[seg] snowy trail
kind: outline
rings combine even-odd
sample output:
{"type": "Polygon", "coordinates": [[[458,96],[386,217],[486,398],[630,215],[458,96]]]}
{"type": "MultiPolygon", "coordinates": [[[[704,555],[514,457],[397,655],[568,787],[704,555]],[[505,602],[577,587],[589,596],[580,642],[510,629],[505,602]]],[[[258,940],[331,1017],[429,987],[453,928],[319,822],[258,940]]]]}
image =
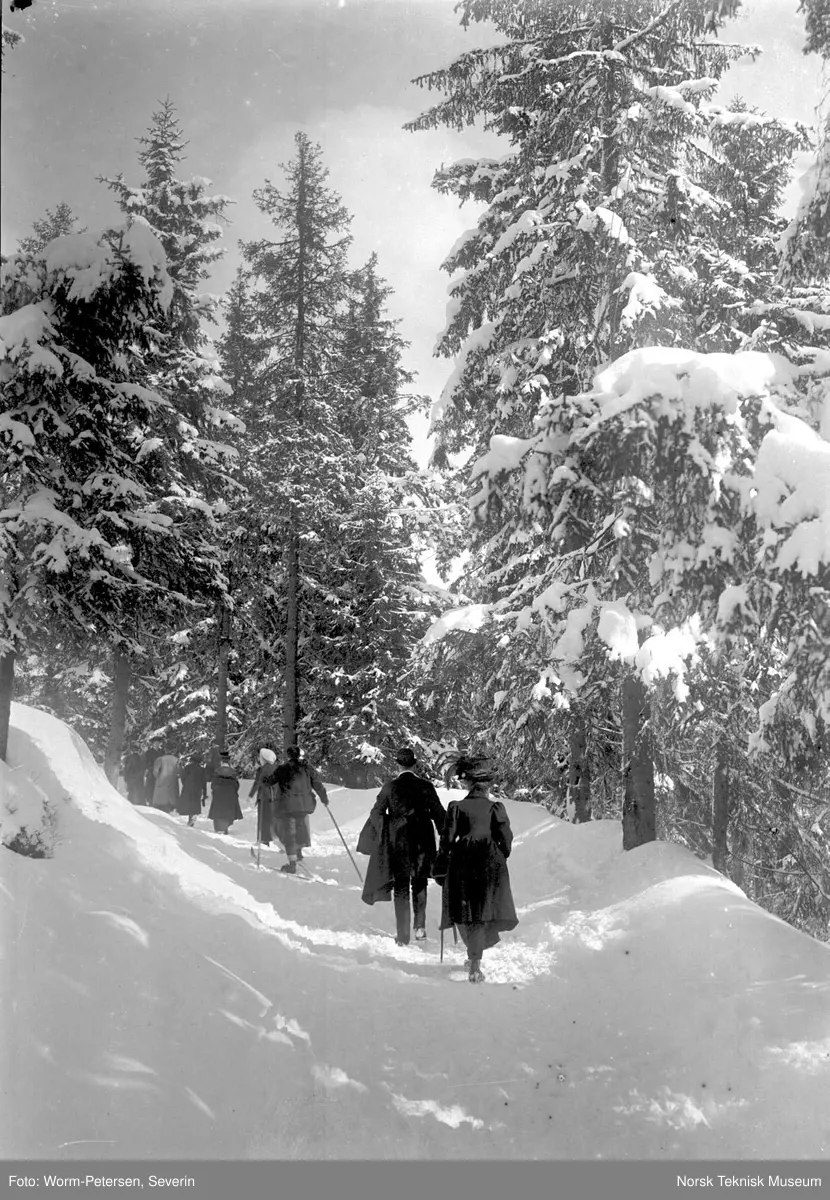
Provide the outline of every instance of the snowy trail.
{"type": "MultiPolygon", "coordinates": [[[[439,964],[438,888],[429,886],[427,946],[396,947],[392,904],[365,906],[350,859],[324,813],[314,813],[308,865],[321,881],[290,879],[251,861],[254,810],[225,837],[215,835],[204,817],[191,830],[180,817],[130,807],[107,783],[84,746],[57,721],[15,705],[12,774],[18,804],[39,813],[45,791],[59,808],[60,839],[51,860],[2,854],[0,997],[17,1030],[3,1045],[0,1070],[10,1082],[0,1114],[0,1151],[4,1156],[389,1158],[820,1157],[830,1146],[830,951],[750,904],[739,890],[679,847],[657,843],[623,855],[616,822],[570,827],[526,805],[507,804],[517,837],[510,867],[521,924],[485,961],[486,985],[471,988],[460,971],[464,950],[445,937],[445,962],[439,964]]],[[[374,793],[340,790],[331,797],[338,823],[353,847],[374,793]]],[[[262,860],[278,866],[283,855],[263,847],[262,860]]]]}

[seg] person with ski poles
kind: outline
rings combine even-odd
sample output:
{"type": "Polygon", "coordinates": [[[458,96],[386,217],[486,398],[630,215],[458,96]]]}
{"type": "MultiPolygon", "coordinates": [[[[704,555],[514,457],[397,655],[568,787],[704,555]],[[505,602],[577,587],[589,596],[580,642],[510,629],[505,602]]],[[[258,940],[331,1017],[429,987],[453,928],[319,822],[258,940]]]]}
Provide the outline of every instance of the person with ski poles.
{"type": "Polygon", "coordinates": [[[327,808],[329,803],[325,788],[316,769],[308,763],[302,750],[295,744],[286,750],[287,761],[279,765],[269,781],[278,790],[272,804],[274,833],[285,849],[288,860],[279,870],[285,874],[296,874],[298,861],[302,859],[302,849],[311,845],[308,818],[316,806],[315,794],[327,808]]]}
{"type": "Polygon", "coordinates": [[[412,924],[416,941],[426,940],[427,887],[436,852],[434,828],[439,834],[444,826],[446,814],[433,785],[415,772],[416,758],[411,748],[405,747],[397,751],[396,762],[402,769],[396,778],[385,783],[378,795],[358,843],[358,851],[371,854],[362,898],[368,904],[393,897],[396,921],[396,944],[409,945],[412,924]]]}
{"type": "Polygon", "coordinates": [[[259,751],[259,765],[249,795],[249,799],[256,796],[257,814],[257,843],[270,846],[272,834],[272,797],[275,787],[276,760],[277,756],[273,748],[265,744],[259,751]]]}
{"type": "Polygon", "coordinates": [[[466,966],[470,983],[482,983],[481,961],[485,950],[499,943],[501,932],[514,929],[518,924],[507,865],[512,846],[513,834],[504,804],[491,798],[489,789],[495,775],[487,758],[461,756],[456,765],[456,776],[469,790],[463,799],[450,802],[432,875],[443,887],[441,929],[457,927],[468,954],[466,966]]]}

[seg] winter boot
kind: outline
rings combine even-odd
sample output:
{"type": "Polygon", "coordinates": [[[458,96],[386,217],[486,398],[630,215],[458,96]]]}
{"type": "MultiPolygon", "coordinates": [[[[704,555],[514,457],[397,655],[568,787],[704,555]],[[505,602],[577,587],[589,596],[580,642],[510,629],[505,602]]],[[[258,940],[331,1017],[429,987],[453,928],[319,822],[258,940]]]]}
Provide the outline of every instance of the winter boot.
{"type": "Polygon", "coordinates": [[[426,940],[426,932],[425,928],[419,927],[415,929],[415,940],[418,941],[426,940]]]}
{"type": "Polygon", "coordinates": [[[296,862],[290,861],[288,863],[284,864],[280,867],[280,872],[293,875],[296,874],[296,862]]]}
{"type": "Polygon", "coordinates": [[[480,983],[484,981],[485,977],[480,968],[480,959],[471,959],[470,962],[468,978],[471,983],[480,983]]]}

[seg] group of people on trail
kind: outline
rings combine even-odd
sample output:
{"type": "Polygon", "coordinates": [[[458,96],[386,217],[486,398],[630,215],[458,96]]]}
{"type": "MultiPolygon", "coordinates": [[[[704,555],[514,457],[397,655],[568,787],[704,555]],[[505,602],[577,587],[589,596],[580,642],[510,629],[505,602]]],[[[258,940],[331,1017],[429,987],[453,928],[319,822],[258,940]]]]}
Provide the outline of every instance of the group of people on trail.
{"type": "Polygon", "coordinates": [[[426,905],[428,880],[432,876],[442,887],[441,931],[456,927],[467,952],[466,970],[471,983],[483,982],[481,963],[484,951],[499,943],[501,932],[514,929],[518,924],[507,865],[512,846],[512,831],[504,804],[489,795],[494,776],[488,760],[461,756],[456,765],[456,776],[468,790],[463,799],[451,801],[446,812],[432,784],[415,772],[416,760],[411,748],[402,748],[395,759],[402,770],[395,779],[383,785],[359,838],[357,850],[370,856],[362,897],[367,904],[394,899],[398,945],[408,945],[413,925],[416,942],[426,939],[426,905]]]}
{"type": "MultiPolygon", "coordinates": [[[[210,785],[211,801],[208,816],[218,833],[227,834],[231,825],[244,817],[239,801],[239,777],[231,764],[229,753],[214,745],[205,764],[198,752],[183,759],[157,748],[142,754],[128,755],[124,765],[124,776],[130,801],[186,816],[188,825],[192,827],[203,809],[210,785]]],[[[291,746],[286,752],[286,761],[278,763],[273,743],[268,743],[259,751],[259,765],[249,794],[257,803],[257,841],[267,846],[276,838],[285,848],[288,861],[280,870],[295,875],[304,848],[311,845],[309,817],[316,807],[316,797],[328,806],[328,796],[319,775],[298,746],[291,746]]]]}
{"type": "MultiPolygon", "coordinates": [[[[482,982],[482,955],[518,924],[507,865],[514,839],[505,806],[489,794],[494,778],[488,759],[462,756],[455,765],[456,777],[468,789],[462,799],[451,801],[446,811],[433,785],[416,771],[416,756],[408,746],[397,753],[398,775],[383,785],[358,839],[357,850],[370,857],[362,893],[363,902],[394,901],[397,945],[409,945],[413,930],[416,943],[426,940],[427,891],[430,877],[442,886],[440,930],[456,929],[467,951],[466,969],[471,983],[482,982]]],[[[151,764],[143,755],[138,766],[128,760],[124,772],[130,800],[186,815],[191,826],[202,810],[210,783],[211,805],[208,814],[217,832],[227,834],[231,824],[243,817],[239,802],[239,780],[227,753],[214,746],[205,766],[200,755],[192,754],[183,766],[175,755],[155,750],[151,764]]],[[[297,745],[287,748],[285,762],[279,763],[273,742],[261,747],[258,766],[249,795],[257,805],[257,843],[268,846],[275,838],[284,848],[288,860],[279,870],[294,875],[310,842],[309,819],[318,799],[328,808],[328,797],[320,776],[297,745]]]]}
{"type": "Polygon", "coordinates": [[[211,800],[208,816],[213,822],[215,832],[227,834],[231,824],[244,817],[239,802],[239,780],[230,762],[230,755],[214,746],[205,765],[201,754],[195,753],[184,759],[171,752],[151,747],[145,754],[133,753],[126,757],[123,773],[129,801],[134,804],[146,804],[165,812],[175,812],[186,817],[189,826],[193,826],[207,801],[209,785],[211,790],[211,800]]]}

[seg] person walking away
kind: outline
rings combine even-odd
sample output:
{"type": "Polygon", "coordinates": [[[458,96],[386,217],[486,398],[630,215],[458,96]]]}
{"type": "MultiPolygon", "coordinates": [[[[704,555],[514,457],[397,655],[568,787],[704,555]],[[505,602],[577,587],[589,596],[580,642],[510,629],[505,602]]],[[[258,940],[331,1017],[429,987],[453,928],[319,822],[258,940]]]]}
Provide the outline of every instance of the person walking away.
{"type": "Polygon", "coordinates": [[[463,799],[449,804],[433,875],[443,886],[441,929],[456,925],[466,948],[468,976],[471,983],[483,982],[481,962],[484,951],[498,943],[501,932],[514,929],[518,924],[506,861],[512,850],[512,832],[504,804],[492,799],[489,793],[493,775],[488,759],[463,757],[457,762],[456,775],[470,789],[463,799]]]}
{"type": "Polygon", "coordinates": [[[220,762],[211,782],[211,804],[208,815],[213,821],[215,832],[227,835],[230,825],[243,817],[238,797],[239,793],[239,781],[236,773],[230,762],[230,754],[224,750],[220,755],[220,762]]]}
{"type": "Polygon", "coordinates": [[[211,782],[219,767],[221,762],[221,748],[215,741],[211,746],[207,756],[206,769],[208,782],[211,782]]]}
{"type": "Polygon", "coordinates": [[[325,806],[329,803],[325,788],[316,769],[308,763],[302,750],[295,745],[286,750],[287,761],[276,768],[273,779],[278,790],[273,807],[273,827],[275,835],[284,847],[288,860],[280,869],[283,873],[296,874],[296,864],[302,857],[302,848],[311,845],[308,818],[316,806],[315,792],[325,806]]]}
{"type": "MultiPolygon", "coordinates": [[[[367,825],[371,825],[375,834],[374,863],[371,856],[362,898],[368,904],[393,896],[396,921],[396,941],[398,945],[408,945],[413,924],[416,942],[426,938],[426,913],[428,881],[436,858],[435,830],[440,835],[444,828],[446,813],[433,785],[415,772],[416,759],[411,747],[398,750],[396,761],[402,769],[396,778],[384,784],[371,811],[367,825]]],[[[362,833],[358,849],[364,844],[362,833]]]]}
{"type": "Polygon", "coordinates": [[[153,797],[155,786],[154,765],[161,752],[161,748],[157,745],[147,747],[144,757],[144,803],[151,807],[153,803],[153,797]]]}
{"type": "Polygon", "coordinates": [[[179,780],[178,771],[179,761],[176,755],[162,752],[156,759],[153,766],[154,787],[152,801],[153,807],[170,812],[176,810],[179,797],[179,780]]]}
{"type": "Polygon", "coordinates": [[[276,771],[276,753],[270,747],[263,747],[259,752],[259,765],[249,795],[249,799],[256,795],[257,815],[257,841],[266,846],[270,845],[272,826],[272,793],[276,785],[274,779],[276,771]]]}
{"type": "Polygon", "coordinates": [[[188,818],[187,823],[192,828],[200,814],[207,796],[207,774],[200,754],[193,753],[181,773],[181,790],[177,807],[177,811],[188,818]]]}
{"type": "Polygon", "coordinates": [[[145,755],[139,751],[133,750],[126,754],[124,761],[123,775],[129,802],[134,805],[139,805],[144,803],[145,796],[144,791],[145,761],[145,755]]]}

